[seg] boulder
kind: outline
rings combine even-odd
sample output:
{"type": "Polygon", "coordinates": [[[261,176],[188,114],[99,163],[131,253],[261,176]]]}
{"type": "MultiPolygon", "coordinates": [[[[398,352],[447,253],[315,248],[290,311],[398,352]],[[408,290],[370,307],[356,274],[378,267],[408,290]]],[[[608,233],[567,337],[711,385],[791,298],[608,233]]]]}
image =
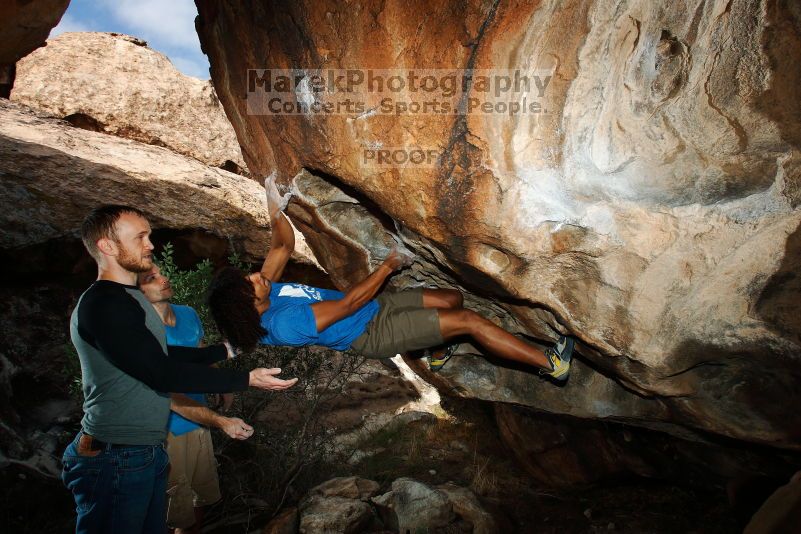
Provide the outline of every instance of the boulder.
{"type": "Polygon", "coordinates": [[[468,489],[451,484],[437,486],[437,489],[447,497],[452,506],[454,513],[472,526],[472,534],[494,534],[499,531],[493,516],[485,510],[474,493],[468,489]]]}
{"type": "MultiPolygon", "coordinates": [[[[202,164],[198,160],[175,153],[168,149],[73,127],[67,122],[46,116],[14,102],[0,100],[0,220],[4,230],[0,236],[0,249],[10,249],[77,235],[80,223],[90,209],[104,203],[122,203],[137,206],[146,212],[152,225],[157,228],[188,229],[206,229],[218,236],[230,239],[250,259],[262,257],[269,244],[270,230],[262,185],[241,176],[202,164]]],[[[308,263],[312,259],[301,239],[294,258],[308,263]]]]}
{"type": "Polygon", "coordinates": [[[377,482],[354,476],[348,477],[338,477],[327,481],[313,488],[309,491],[309,495],[318,495],[322,497],[341,497],[351,499],[366,500],[377,494],[380,486],[377,482]]]}
{"type": "Polygon", "coordinates": [[[371,505],[361,500],[334,496],[326,497],[319,495],[314,495],[302,502],[300,506],[300,520],[299,533],[304,534],[325,534],[329,533],[358,534],[366,531],[366,527],[372,523],[374,516],[371,505]]]}
{"type": "Polygon", "coordinates": [[[388,528],[402,532],[415,532],[419,529],[422,531],[443,528],[454,521],[456,516],[446,494],[431,488],[425,484],[409,478],[400,478],[393,481],[391,491],[372,499],[378,510],[379,516],[388,528]]]}
{"type": "Polygon", "coordinates": [[[292,180],[293,198],[286,211],[322,260],[322,265],[332,277],[332,282],[340,288],[345,288],[367,276],[371,271],[389,252],[394,244],[392,233],[382,227],[381,221],[355,198],[321,178],[303,169],[292,180]]]}
{"type": "Polygon", "coordinates": [[[205,164],[241,174],[247,174],[235,133],[210,82],[181,74],[164,55],[148,47],[146,42],[135,37],[114,33],[76,32],[66,33],[48,41],[47,46],[36,51],[18,62],[14,89],[11,94],[12,100],[65,119],[77,126],[167,148],[177,153],[192,157],[205,164]]]}
{"type": "MultiPolygon", "coordinates": [[[[545,343],[566,332],[580,339],[575,370],[567,386],[559,389],[523,370],[476,358],[444,368],[437,387],[470,397],[528,405],[544,411],[661,427],[678,434],[714,434],[791,450],[801,450],[801,415],[791,408],[801,402],[801,319],[796,310],[801,284],[796,270],[801,261],[801,72],[795,67],[801,59],[801,9],[797,4],[695,0],[655,8],[651,3],[601,0],[542,3],[472,0],[455,9],[446,1],[415,5],[395,0],[360,6],[334,0],[323,9],[311,2],[198,1],[198,30],[218,95],[239,137],[249,169],[258,176],[276,170],[284,183],[305,169],[328,186],[308,187],[290,211],[340,288],[362,276],[392,241],[401,240],[421,259],[396,285],[447,285],[465,290],[468,304],[515,332],[545,343]],[[476,85],[457,88],[454,99],[466,113],[385,113],[363,85],[347,96],[368,105],[365,109],[338,113],[258,114],[248,105],[265,90],[243,72],[280,66],[298,69],[306,78],[288,97],[290,104],[331,103],[335,96],[309,90],[309,74],[332,69],[507,69],[536,79],[542,86],[509,98],[536,98],[539,112],[514,114],[465,109],[470,99],[482,96],[476,85]],[[376,165],[366,151],[398,147],[431,149],[439,155],[432,165],[376,165]]],[[[414,97],[407,89],[391,96],[406,101],[414,97]]]]}
{"type": "Polygon", "coordinates": [[[472,532],[476,534],[493,534],[499,530],[495,520],[492,515],[485,510],[474,493],[468,489],[449,483],[432,488],[425,484],[409,478],[398,478],[392,484],[391,491],[372,499],[380,517],[386,527],[397,532],[472,532]]]}

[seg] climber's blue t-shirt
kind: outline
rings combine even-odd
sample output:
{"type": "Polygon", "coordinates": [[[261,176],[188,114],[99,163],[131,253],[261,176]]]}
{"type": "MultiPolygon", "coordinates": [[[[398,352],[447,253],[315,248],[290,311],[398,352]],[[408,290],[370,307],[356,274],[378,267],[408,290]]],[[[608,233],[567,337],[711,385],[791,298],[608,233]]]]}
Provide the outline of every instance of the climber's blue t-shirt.
{"type": "Polygon", "coordinates": [[[310,305],[324,300],[339,300],[345,295],[341,292],[292,283],[271,283],[270,306],[261,316],[261,324],[268,333],[260,340],[262,344],[285,346],[319,345],[338,350],[347,350],[352,344],[366,329],[368,323],[375,316],[379,309],[378,303],[373,299],[351,315],[339,320],[318,334],[314,316],[310,305]]]}
{"type": "MultiPolygon", "coordinates": [[[[199,317],[195,310],[188,306],[170,304],[176,318],[175,326],[165,325],[167,345],[191,347],[198,347],[204,336],[204,331],[199,317]]],[[[189,420],[171,410],[168,422],[168,431],[177,436],[187,433],[202,426],[189,420]]],[[[201,393],[184,393],[189,397],[205,405],[206,404],[205,395],[201,393]]]]}

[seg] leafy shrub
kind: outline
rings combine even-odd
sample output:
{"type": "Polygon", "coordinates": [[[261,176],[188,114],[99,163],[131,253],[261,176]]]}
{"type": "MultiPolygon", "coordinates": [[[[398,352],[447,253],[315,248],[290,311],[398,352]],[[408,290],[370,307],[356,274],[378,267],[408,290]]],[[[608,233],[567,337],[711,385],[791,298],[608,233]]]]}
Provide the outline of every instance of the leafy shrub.
{"type": "MultiPolygon", "coordinates": [[[[211,317],[207,302],[207,294],[214,272],[214,267],[210,259],[205,259],[196,264],[195,268],[187,270],[182,270],[175,264],[173,245],[168,242],[156,260],[163,275],[169,279],[173,290],[172,303],[187,305],[195,309],[199,316],[205,332],[205,340],[208,345],[220,341],[221,337],[218,330],[211,317]]],[[[243,263],[239,255],[235,252],[227,258],[230,264],[246,271],[248,266],[243,263]]]]}
{"type": "Polygon", "coordinates": [[[65,357],[61,374],[64,380],[63,381],[66,385],[67,391],[72,398],[79,402],[83,402],[82,379],[80,360],[77,351],[72,343],[67,342],[63,346],[65,357]]]}

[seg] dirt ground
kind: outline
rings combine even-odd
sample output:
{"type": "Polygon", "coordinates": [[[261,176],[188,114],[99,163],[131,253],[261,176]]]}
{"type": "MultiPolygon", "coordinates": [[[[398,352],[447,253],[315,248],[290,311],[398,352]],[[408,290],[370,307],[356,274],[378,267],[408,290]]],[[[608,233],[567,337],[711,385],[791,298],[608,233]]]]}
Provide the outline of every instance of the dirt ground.
{"type": "MultiPolygon", "coordinates": [[[[334,476],[357,475],[378,481],[385,490],[398,476],[412,477],[432,485],[452,482],[472,489],[497,519],[503,532],[548,534],[610,532],[669,534],[684,533],[741,533],[742,527],[730,508],[723,488],[682,487],[676,484],[642,479],[631,479],[571,490],[555,490],[536,486],[522,470],[495,433],[491,407],[484,403],[445,398],[442,405],[452,416],[452,420],[431,422],[422,421],[371,434],[358,447],[368,455],[353,464],[330,465],[316,471],[308,483],[321,482],[334,476]]],[[[14,465],[0,471],[0,517],[4,532],[68,533],[74,530],[74,506],[71,497],[58,480],[48,479],[14,465]]],[[[234,500],[241,499],[235,488],[225,486],[234,479],[226,471],[245,448],[228,447],[221,462],[225,501],[211,508],[209,517],[214,518],[234,500]]],[[[268,520],[263,503],[256,503],[246,522],[239,516],[233,524],[215,527],[205,532],[224,533],[251,532],[268,520]]]]}
{"type": "Polygon", "coordinates": [[[683,487],[673,484],[637,478],[572,490],[555,490],[536,486],[522,470],[496,434],[491,408],[484,403],[445,398],[443,405],[454,417],[453,421],[439,421],[432,425],[416,424],[393,436],[378,434],[375,438],[381,452],[340,474],[357,474],[386,485],[399,476],[409,476],[433,485],[451,481],[473,490],[500,521],[505,532],[534,533],[583,533],[605,531],[648,533],[718,533],[741,532],[742,526],[738,525],[729,507],[724,489],[683,487]]]}
{"type": "MultiPolygon", "coordinates": [[[[400,477],[411,477],[431,485],[449,482],[472,489],[498,521],[500,532],[549,534],[611,532],[669,534],[686,533],[733,533],[743,531],[727,502],[725,488],[683,487],[677,484],[636,478],[569,490],[556,490],[537,486],[521,468],[497,435],[491,406],[485,403],[455,399],[443,399],[443,406],[452,416],[452,420],[425,420],[381,430],[366,437],[358,447],[364,454],[360,461],[318,467],[313,478],[306,481],[308,487],[336,476],[356,475],[380,482],[383,491],[388,490],[392,481],[400,477]]],[[[212,529],[217,534],[250,532],[267,521],[269,515],[254,510],[246,522],[212,529]]]]}

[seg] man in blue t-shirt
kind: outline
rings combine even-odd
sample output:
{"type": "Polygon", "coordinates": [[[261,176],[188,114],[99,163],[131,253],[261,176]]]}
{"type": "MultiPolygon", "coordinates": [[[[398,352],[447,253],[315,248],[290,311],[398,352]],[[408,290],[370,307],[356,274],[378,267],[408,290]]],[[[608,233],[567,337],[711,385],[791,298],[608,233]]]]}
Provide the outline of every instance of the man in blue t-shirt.
{"type": "MultiPolygon", "coordinates": [[[[376,296],[380,288],[393,272],[411,264],[412,257],[394,250],[376,270],[345,293],[297,284],[278,282],[294,249],[294,232],[283,211],[291,195],[280,196],[272,175],[265,182],[272,231],[271,246],[260,271],[247,275],[234,268],[223,269],[213,280],[209,297],[210,311],[223,336],[235,347],[248,351],[258,343],[288,346],[319,345],[339,350],[353,349],[366,356],[380,358],[410,351],[442,346],[459,336],[470,336],[491,355],[537,367],[541,372],[561,381],[567,380],[574,343],[573,337],[560,336],[555,345],[543,351],[508,332],[473,311],[464,308],[461,292],[451,289],[418,289],[376,296]]],[[[431,370],[438,371],[455,351],[456,345],[452,345],[430,357],[431,370]]]]}
{"type": "MultiPolygon", "coordinates": [[[[170,470],[167,488],[168,510],[167,525],[177,533],[190,532],[200,532],[205,507],[216,502],[221,498],[211,436],[207,426],[218,427],[234,439],[246,439],[252,435],[253,428],[240,419],[222,416],[207,408],[205,395],[201,393],[172,393],[171,398],[171,410],[168,422],[167,451],[170,459],[170,470]]],[[[155,264],[151,269],[139,275],[139,286],[143,294],[153,305],[165,325],[167,345],[172,346],[197,347],[202,346],[204,332],[198,313],[191,307],[169,303],[174,293],[169,281],[155,264]]],[[[226,409],[230,403],[231,394],[223,394],[226,409]]]]}

